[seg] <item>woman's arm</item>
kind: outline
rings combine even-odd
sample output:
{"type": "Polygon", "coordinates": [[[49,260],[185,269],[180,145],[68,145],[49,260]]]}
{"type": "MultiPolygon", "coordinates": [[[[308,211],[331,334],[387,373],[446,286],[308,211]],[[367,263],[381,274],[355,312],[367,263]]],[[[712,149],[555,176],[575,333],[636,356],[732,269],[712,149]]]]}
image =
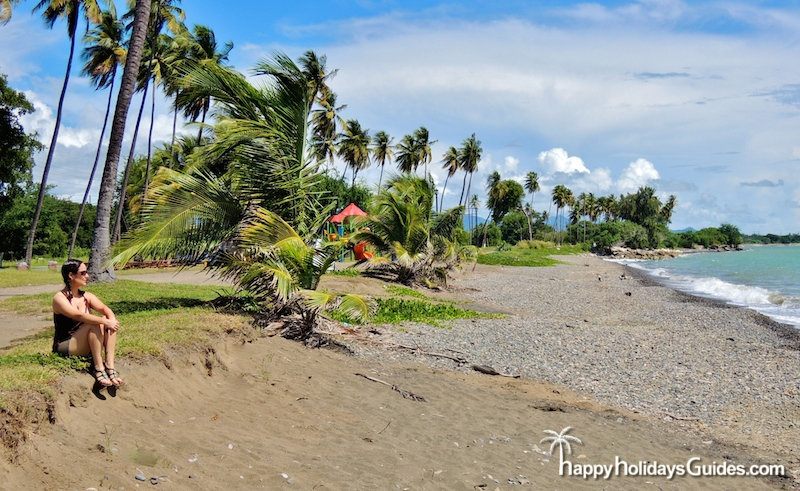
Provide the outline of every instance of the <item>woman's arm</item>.
{"type": "Polygon", "coordinates": [[[65,315],[71,319],[83,323],[95,325],[105,325],[108,319],[90,314],[87,312],[81,311],[71,304],[63,294],[58,293],[54,296],[52,305],[54,313],[65,315]]]}
{"type": "Polygon", "coordinates": [[[87,299],[89,303],[90,308],[96,311],[103,313],[104,316],[110,319],[116,319],[115,315],[111,309],[106,305],[95,295],[87,292],[84,294],[87,299]]]}

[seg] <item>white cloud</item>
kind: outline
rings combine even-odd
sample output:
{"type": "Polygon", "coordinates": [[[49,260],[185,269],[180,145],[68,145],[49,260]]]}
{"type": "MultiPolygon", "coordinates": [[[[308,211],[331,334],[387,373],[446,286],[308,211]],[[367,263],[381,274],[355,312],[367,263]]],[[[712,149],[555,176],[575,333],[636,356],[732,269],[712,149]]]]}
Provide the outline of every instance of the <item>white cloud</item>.
{"type": "Polygon", "coordinates": [[[640,187],[648,185],[652,181],[657,180],[661,177],[659,173],[651,162],[643,158],[640,158],[630,163],[621,175],[617,185],[620,191],[625,192],[634,192],[640,187]]]}
{"type": "Polygon", "coordinates": [[[519,159],[512,156],[506,156],[504,160],[505,171],[506,170],[510,172],[516,171],[517,168],[520,162],[520,160],[519,159]]]}
{"type": "Polygon", "coordinates": [[[552,173],[560,173],[571,174],[576,172],[583,173],[590,173],[588,169],[581,158],[576,156],[569,156],[567,152],[562,148],[553,148],[539,153],[538,160],[541,165],[552,173]]]}

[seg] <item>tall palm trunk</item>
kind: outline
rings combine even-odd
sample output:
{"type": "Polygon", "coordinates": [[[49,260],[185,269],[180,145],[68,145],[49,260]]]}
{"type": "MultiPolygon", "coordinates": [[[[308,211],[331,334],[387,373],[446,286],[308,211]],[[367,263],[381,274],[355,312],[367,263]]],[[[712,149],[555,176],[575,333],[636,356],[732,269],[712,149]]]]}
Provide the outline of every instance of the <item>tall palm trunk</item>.
{"type": "MultiPolygon", "coordinates": [[[[471,181],[473,173],[471,170],[469,173],[469,181],[467,187],[467,192],[466,194],[467,198],[465,199],[469,199],[469,194],[471,187],[471,181]]],[[[466,200],[465,203],[466,205],[466,200]]]]}
{"type": "MultiPolygon", "coordinates": [[[[30,266],[32,257],[32,251],[37,227],[43,205],[43,202],[46,191],[48,177],[58,139],[58,135],[60,127],[63,109],[63,105],[68,85],[74,55],[75,43],[75,33],[77,26],[77,22],[71,22],[72,28],[69,33],[70,41],[70,48],[64,80],[61,91],[58,105],[54,129],[43,172],[38,194],[36,206],[30,229],[26,250],[25,260],[30,266]]],[[[77,10],[72,15],[77,15],[77,10]]]]}
{"type": "Polygon", "coordinates": [[[71,258],[75,245],[78,232],[81,224],[87,201],[99,161],[103,141],[107,126],[114,86],[116,68],[111,77],[111,84],[108,90],[109,91],[106,110],[104,118],[104,122],[99,139],[94,161],[83,197],[74,229],[71,238],[67,254],[67,258],[71,258]]]}
{"type": "Polygon", "coordinates": [[[109,144],[98,200],[89,267],[92,279],[101,281],[114,279],[113,269],[106,267],[110,250],[110,240],[109,227],[118,165],[127,114],[136,86],[136,82],[149,21],[151,0],[136,0],[133,28],[114,115],[109,144]]]}
{"type": "Polygon", "coordinates": [[[176,131],[178,110],[178,105],[177,94],[176,94],[174,106],[174,112],[172,129],[171,148],[173,157],[175,154],[175,145],[176,131]]]}
{"type": "Polygon", "coordinates": [[[152,138],[154,122],[155,103],[156,93],[156,83],[154,82],[152,86],[151,103],[151,109],[150,126],[148,136],[148,143],[147,160],[145,172],[145,179],[140,210],[142,210],[145,198],[147,195],[149,186],[150,170],[152,158],[152,138]]]}
{"type": "Polygon", "coordinates": [[[358,169],[354,167],[353,170],[353,174],[351,184],[351,192],[354,187],[354,186],[358,171],[358,169]]]}
{"type": "Polygon", "coordinates": [[[466,190],[466,183],[467,173],[465,170],[464,178],[462,184],[462,188],[461,195],[459,199],[459,206],[461,206],[464,195],[464,191],[466,190]]]}
{"type": "Polygon", "coordinates": [[[200,145],[202,140],[202,135],[203,127],[205,123],[207,113],[210,103],[207,99],[204,103],[203,112],[202,110],[201,124],[198,133],[197,144],[200,145]]]}
{"type": "Polygon", "coordinates": [[[381,167],[380,177],[379,178],[378,191],[380,191],[381,187],[383,171],[384,171],[384,164],[382,164],[381,167]]]}
{"type": "Polygon", "coordinates": [[[128,157],[126,162],[126,166],[124,171],[122,184],[119,195],[119,202],[116,214],[113,230],[112,244],[120,240],[122,218],[126,196],[126,192],[129,176],[135,153],[135,148],[138,138],[138,133],[143,113],[147,95],[147,91],[149,83],[149,77],[145,82],[141,104],[134,129],[128,157]]]}
{"type": "Polygon", "coordinates": [[[441,214],[441,212],[443,208],[443,202],[445,194],[446,188],[450,176],[449,172],[448,174],[445,181],[442,192],[442,198],[440,201],[439,211],[441,214]]]}

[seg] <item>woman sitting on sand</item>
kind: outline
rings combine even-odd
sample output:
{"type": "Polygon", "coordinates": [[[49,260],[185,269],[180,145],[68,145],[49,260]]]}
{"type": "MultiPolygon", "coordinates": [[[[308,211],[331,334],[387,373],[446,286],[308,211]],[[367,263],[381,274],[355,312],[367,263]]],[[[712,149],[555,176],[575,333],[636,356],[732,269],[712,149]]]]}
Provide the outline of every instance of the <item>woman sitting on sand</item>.
{"type": "Polygon", "coordinates": [[[55,295],[52,301],[55,329],[52,351],[62,356],[84,356],[91,353],[94,367],[94,376],[98,385],[102,387],[118,386],[123,383],[114,368],[114,359],[117,334],[120,325],[112,310],[92,294],[81,290],[88,282],[87,265],[80,260],[68,259],[63,265],[61,271],[65,287],[55,295]],[[92,315],[90,309],[103,313],[103,317],[92,315]],[[102,355],[105,350],[105,363],[102,355]]]}

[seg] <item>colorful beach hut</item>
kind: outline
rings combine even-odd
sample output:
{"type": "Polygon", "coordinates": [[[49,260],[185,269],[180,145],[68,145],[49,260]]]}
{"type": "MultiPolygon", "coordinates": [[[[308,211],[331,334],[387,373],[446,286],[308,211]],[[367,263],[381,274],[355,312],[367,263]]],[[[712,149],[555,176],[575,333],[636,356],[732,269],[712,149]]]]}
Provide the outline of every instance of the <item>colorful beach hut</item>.
{"type": "MultiPolygon", "coordinates": [[[[354,203],[350,203],[340,212],[332,216],[328,221],[335,227],[336,233],[329,232],[329,238],[334,240],[334,236],[343,237],[347,235],[353,231],[352,222],[352,218],[360,216],[365,216],[368,214],[362,210],[354,203]]],[[[355,259],[359,261],[371,258],[372,254],[366,251],[366,243],[359,243],[354,247],[355,259]]]]}

